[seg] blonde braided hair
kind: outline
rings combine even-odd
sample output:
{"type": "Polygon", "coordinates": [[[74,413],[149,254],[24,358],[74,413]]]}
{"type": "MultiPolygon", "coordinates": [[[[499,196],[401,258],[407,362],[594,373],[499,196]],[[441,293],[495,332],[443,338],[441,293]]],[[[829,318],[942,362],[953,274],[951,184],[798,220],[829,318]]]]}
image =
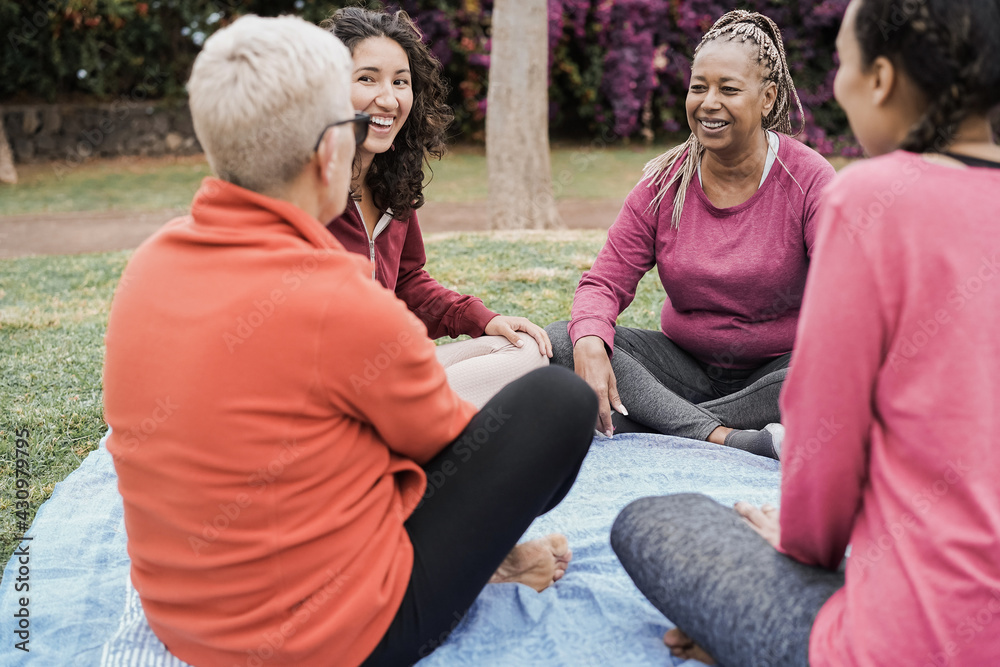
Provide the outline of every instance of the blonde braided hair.
{"type": "MultiPolygon", "coordinates": [[[[793,135],[790,114],[790,101],[794,100],[800,115],[804,119],[803,109],[788,67],[780,30],[772,20],[759,13],[736,9],[723,15],[704,36],[695,51],[695,58],[704,45],[726,35],[731,40],[752,41],[758,45],[757,62],[765,65],[767,70],[762,83],[774,82],[777,89],[775,104],[767,116],[762,118],[762,128],[793,135]]],[[[648,180],[647,187],[656,188],[657,193],[650,205],[653,212],[657,212],[667,192],[676,182],[681,182],[673,198],[672,227],[678,228],[687,190],[697,170],[704,152],[704,147],[693,132],[685,142],[650,161],[645,167],[643,179],[648,180]],[[667,174],[683,155],[683,165],[668,179],[667,174]]]]}

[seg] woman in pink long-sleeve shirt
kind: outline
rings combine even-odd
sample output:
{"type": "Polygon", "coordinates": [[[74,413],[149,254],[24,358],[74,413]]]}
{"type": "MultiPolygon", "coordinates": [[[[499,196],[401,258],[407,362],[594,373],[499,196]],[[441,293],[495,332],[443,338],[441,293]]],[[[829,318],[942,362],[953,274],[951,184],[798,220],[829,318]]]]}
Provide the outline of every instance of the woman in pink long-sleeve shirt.
{"type": "Polygon", "coordinates": [[[629,506],[616,522],[611,539],[622,562],[645,595],[678,626],[664,638],[675,654],[728,665],[927,666],[1000,664],[1000,342],[1000,148],[993,140],[987,113],[1000,103],[1000,1],[938,0],[911,3],[908,13],[889,0],[852,0],[837,42],[841,63],[834,89],[860,142],[875,159],[847,169],[828,190],[820,212],[818,250],[807,284],[793,366],[781,399],[788,429],[782,459],[782,509],[737,504],[735,513],[698,494],[648,498],[629,506]]]}
{"type": "Polygon", "coordinates": [[[598,429],[611,436],[613,408],[615,430],[647,430],[714,442],[777,459],[782,433],[777,398],[788,368],[802,296],[815,237],[815,220],[821,191],[836,172],[821,155],[791,138],[790,106],[797,98],[776,24],[760,14],[735,10],[718,20],[696,51],[686,103],[691,134],[688,141],[650,162],[643,179],[627,198],[592,268],[584,274],[575,293],[571,321],[554,323],[547,328],[553,345],[553,362],[573,369],[595,389],[602,405],[598,429]],[[659,331],[614,326],[619,315],[632,302],[638,282],[655,265],[666,294],[659,331]]]}

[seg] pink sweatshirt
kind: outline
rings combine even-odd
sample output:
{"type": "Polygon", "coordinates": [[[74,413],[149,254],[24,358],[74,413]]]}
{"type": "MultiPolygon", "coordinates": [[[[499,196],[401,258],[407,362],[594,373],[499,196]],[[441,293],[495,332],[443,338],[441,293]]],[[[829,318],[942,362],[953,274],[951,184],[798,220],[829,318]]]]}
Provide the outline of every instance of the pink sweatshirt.
{"type": "Polygon", "coordinates": [[[744,204],[720,210],[709,201],[697,177],[690,183],[678,230],[671,226],[673,185],[656,215],[647,209],[656,193],[644,179],[630,193],[590,271],[584,273],[575,294],[569,331],[572,342],[589,335],[599,336],[612,351],[616,318],[632,302],[639,280],[655,265],[667,295],[661,314],[662,333],[703,362],[728,368],[754,368],[791,351],[815,232],[814,221],[822,189],[836,173],[822,156],[795,140],[781,134],[778,155],[794,176],[794,180],[777,160],[758,191],[744,204]]]}
{"type": "Polygon", "coordinates": [[[898,152],[848,168],[828,190],[820,216],[815,264],[809,278],[792,365],[781,401],[787,431],[782,457],[781,549],[801,562],[835,569],[850,543],[845,585],[820,610],[811,633],[810,662],[814,667],[1000,665],[1000,209],[1000,170],[937,166],[912,153],[898,152]]]}

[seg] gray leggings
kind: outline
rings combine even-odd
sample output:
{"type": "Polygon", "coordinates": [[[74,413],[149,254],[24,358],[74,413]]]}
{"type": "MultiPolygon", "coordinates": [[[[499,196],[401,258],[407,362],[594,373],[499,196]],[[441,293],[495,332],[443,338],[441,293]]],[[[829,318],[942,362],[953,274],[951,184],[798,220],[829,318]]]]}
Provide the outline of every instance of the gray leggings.
{"type": "Polygon", "coordinates": [[[785,667],[809,665],[809,637],[818,610],[845,582],[841,573],[804,565],[776,551],[734,511],[700,494],[680,494],[671,496],[643,498],[628,505],[617,518],[612,529],[611,543],[620,561],[641,592],[656,608],[724,667],[785,667]]]}
{"type": "MultiPolygon", "coordinates": [[[[790,353],[778,357],[756,369],[729,369],[700,362],[674,343],[661,332],[616,326],[612,365],[620,398],[629,413],[629,419],[613,413],[615,432],[654,432],[703,440],[717,427],[722,426],[738,429],[759,429],[769,423],[780,422],[778,398],[790,361],[790,353]]],[[[551,363],[574,369],[573,347],[567,331],[567,321],[550,324],[546,330],[552,342],[554,354],[551,363]]]]}

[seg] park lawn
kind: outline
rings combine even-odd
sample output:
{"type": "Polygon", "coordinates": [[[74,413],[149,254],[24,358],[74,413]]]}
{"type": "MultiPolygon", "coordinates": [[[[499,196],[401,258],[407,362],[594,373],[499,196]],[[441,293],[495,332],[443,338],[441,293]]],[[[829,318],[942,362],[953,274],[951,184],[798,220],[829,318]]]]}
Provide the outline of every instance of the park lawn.
{"type": "MultiPolygon", "coordinates": [[[[57,212],[78,212],[112,210],[145,211],[187,208],[199,183],[212,172],[202,155],[184,157],[146,158],[121,158],[91,161],[75,167],[59,163],[19,165],[19,183],[14,186],[0,186],[0,216],[57,212]]],[[[551,154],[554,192],[557,199],[623,199],[639,179],[646,161],[665,150],[666,146],[604,146],[592,144],[554,146],[551,154]]],[[[425,190],[427,201],[458,202],[482,201],[487,198],[487,172],[485,152],[482,146],[457,146],[440,161],[432,162],[430,171],[424,170],[429,182],[425,190]]]]}
{"type": "Polygon", "coordinates": [[[18,185],[0,185],[0,216],[7,215],[114,210],[147,211],[170,209],[187,209],[201,180],[212,173],[202,155],[156,159],[122,158],[90,161],[75,167],[67,167],[59,163],[17,165],[19,180],[18,185]]]}
{"type": "MultiPolygon", "coordinates": [[[[623,199],[638,181],[647,162],[667,149],[671,145],[618,145],[611,147],[595,142],[588,144],[555,144],[550,152],[553,193],[556,199],[623,199]]],[[[488,179],[486,158],[483,147],[466,146],[455,148],[440,161],[431,163],[430,182],[425,191],[427,200],[438,202],[462,202],[487,200],[488,194],[488,179]]]]}
{"type": "MultiPolygon", "coordinates": [[[[148,158],[121,158],[90,161],[74,168],[56,163],[18,166],[20,181],[16,186],[0,185],[0,216],[11,215],[114,210],[135,211],[186,210],[202,179],[212,174],[203,155],[182,157],[148,158]]],[[[556,199],[622,200],[638,181],[647,162],[671,146],[667,144],[605,146],[597,141],[586,144],[554,144],[551,153],[553,192],[556,199]]],[[[424,195],[428,201],[447,203],[485,201],[488,195],[485,149],[481,146],[456,146],[440,161],[432,162],[430,171],[424,170],[428,180],[424,195]]],[[[830,161],[838,170],[851,160],[834,156],[830,161]]]]}
{"type": "MultiPolygon", "coordinates": [[[[17,433],[27,429],[30,472],[29,509],[23,518],[29,524],[40,504],[49,498],[55,485],[78,467],[106,431],[102,407],[103,341],[112,294],[131,252],[112,252],[69,256],[31,257],[0,260],[0,562],[6,563],[20,534],[15,515],[15,450],[17,433]]],[[[602,231],[444,233],[427,238],[428,268],[441,283],[459,291],[481,296],[489,307],[504,314],[525,316],[542,325],[568,318],[574,290],[582,271],[589,268],[605,237],[602,231]]],[[[619,320],[622,325],[657,329],[663,292],[654,273],[642,279],[635,301],[619,320]]]]}

